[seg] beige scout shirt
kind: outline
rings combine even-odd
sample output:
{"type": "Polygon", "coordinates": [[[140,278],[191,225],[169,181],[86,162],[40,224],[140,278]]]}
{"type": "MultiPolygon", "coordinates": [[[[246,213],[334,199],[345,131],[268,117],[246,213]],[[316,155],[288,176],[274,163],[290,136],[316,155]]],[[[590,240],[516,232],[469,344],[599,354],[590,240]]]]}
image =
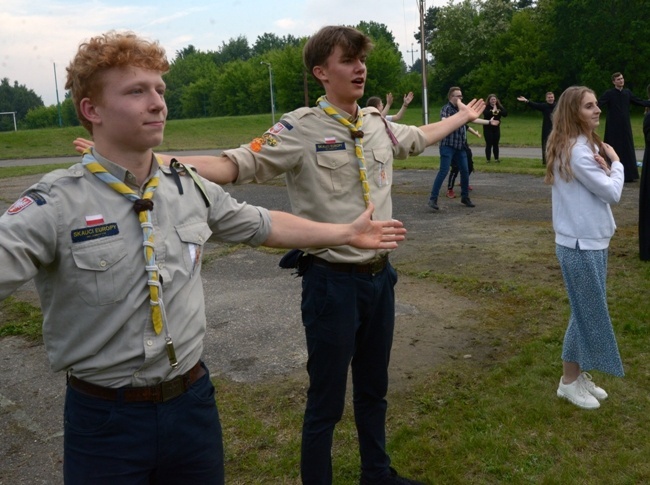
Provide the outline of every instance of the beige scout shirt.
{"type": "MultiPolygon", "coordinates": [[[[208,208],[191,178],[180,176],[184,194],[180,194],[168,167],[163,167],[159,186],[154,195],[153,221],[156,259],[163,285],[162,298],[179,365],[171,369],[165,350],[165,330],[158,335],[153,331],[143,249],[143,233],[132,203],[105,184],[78,163],[67,170],[57,170],[45,176],[0,218],[0,301],[30,278],[35,278],[44,317],[43,336],[52,370],[65,370],[82,379],[107,387],[152,385],[188,371],[201,357],[206,323],[201,275],[201,247],[213,233],[218,240],[259,245],[269,237],[270,217],[267,210],[235,201],[219,185],[203,181],[212,205],[208,208]]],[[[95,154],[99,162],[120,180],[141,193],[130,173],[95,154]]]]}
{"type": "MultiPolygon", "coordinates": [[[[249,144],[223,153],[239,166],[239,175],[236,183],[263,182],[283,173],[286,174],[287,187],[293,214],[318,222],[351,223],[365,208],[359,174],[359,164],[355,154],[354,143],[349,129],[328,115],[321,108],[302,108],[287,114],[261,137],[249,144]]],[[[363,144],[371,199],[375,206],[374,220],[388,220],[392,218],[391,188],[393,173],[393,158],[401,159],[421,153],[427,146],[425,136],[418,127],[388,123],[399,143],[393,146],[380,113],[374,108],[363,108],[363,144]]],[[[308,252],[332,262],[362,263],[373,260],[382,251],[357,249],[349,246],[340,246],[335,248],[309,249],[308,252]]]]}

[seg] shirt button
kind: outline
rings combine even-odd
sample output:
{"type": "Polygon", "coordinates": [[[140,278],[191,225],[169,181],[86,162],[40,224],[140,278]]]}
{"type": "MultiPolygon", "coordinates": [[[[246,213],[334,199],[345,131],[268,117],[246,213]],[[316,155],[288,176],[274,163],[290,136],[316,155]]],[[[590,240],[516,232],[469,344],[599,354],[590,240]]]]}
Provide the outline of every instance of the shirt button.
{"type": "Polygon", "coordinates": [[[152,346],[153,345],[153,341],[151,340],[147,340],[146,343],[148,346],[152,346]]]}
{"type": "Polygon", "coordinates": [[[103,261],[100,261],[100,267],[102,267],[102,268],[107,266],[107,262],[105,260],[101,260],[103,261]]]}

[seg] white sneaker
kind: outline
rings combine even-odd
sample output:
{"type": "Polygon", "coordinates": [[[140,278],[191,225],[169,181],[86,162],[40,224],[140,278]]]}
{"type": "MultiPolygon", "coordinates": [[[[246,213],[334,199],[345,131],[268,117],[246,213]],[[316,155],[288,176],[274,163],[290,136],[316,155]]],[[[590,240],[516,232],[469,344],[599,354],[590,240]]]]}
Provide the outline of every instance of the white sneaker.
{"type": "Polygon", "coordinates": [[[582,381],[582,386],[591,394],[596,398],[601,401],[607,399],[608,395],[606,391],[594,383],[590,374],[586,372],[582,372],[578,379],[582,381]]]}
{"type": "Polygon", "coordinates": [[[577,406],[586,409],[596,409],[600,407],[600,402],[583,386],[583,380],[579,378],[569,384],[564,384],[561,377],[557,392],[557,396],[568,400],[577,406]]]}

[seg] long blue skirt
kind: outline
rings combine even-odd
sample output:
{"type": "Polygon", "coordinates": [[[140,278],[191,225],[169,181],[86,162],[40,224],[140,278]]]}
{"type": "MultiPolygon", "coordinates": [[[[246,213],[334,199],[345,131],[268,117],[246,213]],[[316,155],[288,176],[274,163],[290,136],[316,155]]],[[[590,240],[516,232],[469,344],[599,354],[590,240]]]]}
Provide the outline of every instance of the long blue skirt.
{"type": "Polygon", "coordinates": [[[556,245],[556,252],[562,271],[571,307],[571,314],[563,345],[562,361],[578,363],[582,371],[598,370],[622,378],[624,372],[608,309],[606,291],[606,281],[608,250],[582,250],[556,245]]]}

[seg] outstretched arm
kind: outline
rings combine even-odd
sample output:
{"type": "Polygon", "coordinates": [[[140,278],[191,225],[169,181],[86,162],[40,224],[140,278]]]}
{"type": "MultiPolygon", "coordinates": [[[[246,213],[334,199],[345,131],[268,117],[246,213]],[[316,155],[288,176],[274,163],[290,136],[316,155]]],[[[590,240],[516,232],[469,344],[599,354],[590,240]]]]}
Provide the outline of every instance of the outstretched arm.
{"type": "Polygon", "coordinates": [[[353,222],[349,224],[340,224],[320,223],[301,218],[285,212],[270,211],[272,220],[271,233],[268,238],[263,244],[270,247],[285,248],[316,247],[327,247],[347,245],[365,249],[393,249],[398,246],[398,242],[405,239],[406,230],[401,222],[396,220],[382,221],[373,221],[371,217],[374,207],[371,203],[368,208],[353,222]]]}
{"type": "Polygon", "coordinates": [[[471,133],[479,138],[481,138],[481,136],[480,132],[479,132],[473,128],[469,126],[467,126],[467,130],[471,133]]]}
{"type": "Polygon", "coordinates": [[[382,111],[381,114],[384,118],[387,115],[393,102],[393,97],[392,93],[388,92],[386,96],[386,102],[382,111]]]}
{"type": "Polygon", "coordinates": [[[477,119],[483,111],[485,107],[485,102],[481,99],[474,99],[466,105],[459,101],[457,105],[459,112],[449,117],[443,119],[435,123],[431,123],[420,127],[427,139],[428,145],[432,145],[465,124],[477,119]]]}
{"type": "Polygon", "coordinates": [[[392,115],[392,117],[391,121],[395,122],[398,121],[402,118],[405,113],[407,108],[412,100],[414,96],[412,92],[409,92],[408,94],[404,96],[404,100],[402,105],[399,111],[394,115],[392,115]]]}
{"type": "MultiPolygon", "coordinates": [[[[215,183],[222,185],[234,182],[238,176],[238,166],[227,157],[222,155],[220,156],[202,155],[190,156],[174,156],[166,154],[157,154],[167,166],[174,157],[182,163],[194,166],[201,176],[215,183]]],[[[87,149],[94,146],[93,142],[84,138],[77,138],[73,142],[76,151],[82,153],[87,149]]]]}

